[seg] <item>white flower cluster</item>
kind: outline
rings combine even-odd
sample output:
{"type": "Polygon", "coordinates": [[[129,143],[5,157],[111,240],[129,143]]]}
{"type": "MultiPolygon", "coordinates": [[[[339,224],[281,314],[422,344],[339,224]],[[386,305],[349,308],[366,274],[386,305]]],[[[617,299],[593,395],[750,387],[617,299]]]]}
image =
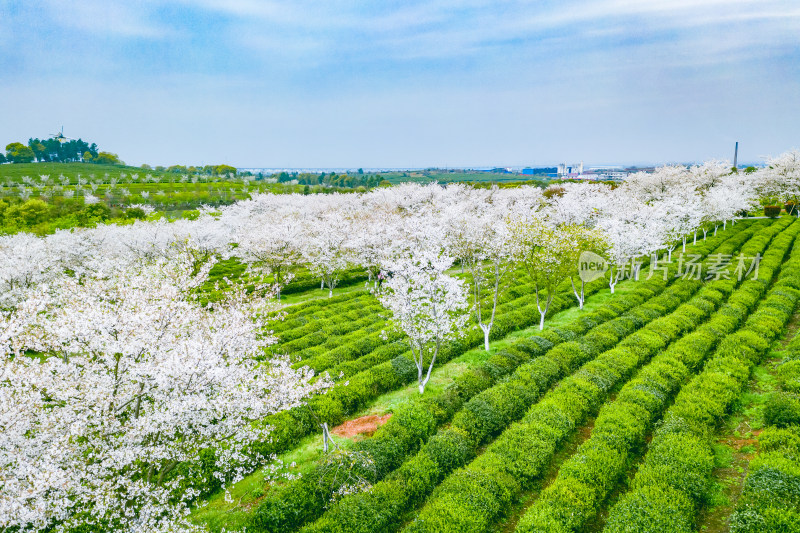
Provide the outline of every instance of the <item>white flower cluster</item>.
{"type": "MultiPolygon", "coordinates": [[[[580,244],[591,243],[619,264],[631,257],[672,250],[689,236],[727,222],[767,193],[788,201],[800,195],[800,156],[790,151],[756,172],[731,172],[727,164],[712,162],[693,167],[663,167],[650,174],[635,174],[617,188],[599,184],[567,184],[545,190],[535,187],[478,189],[462,185],[405,185],[349,195],[260,195],[216,211],[202,208],[197,220],[157,221],[65,231],[42,238],[24,234],[0,237],[0,527],[23,531],[89,525],[99,530],[164,531],[186,526],[187,505],[201,493],[191,467],[204,452],[213,456],[213,478],[225,484],[254,466],[249,444],[268,437],[269,428],[258,422],[268,415],[294,406],[331,384],[279,358],[264,361],[264,348],[274,342],[264,318],[277,302],[272,297],[300,265],[308,268],[332,294],[344,270],[360,266],[367,272],[375,291],[413,347],[422,392],[441,344],[466,327],[469,293],[464,282],[448,273],[456,261],[471,274],[472,306],[488,340],[498,296],[513,263],[527,265],[537,293],[549,294],[580,244]],[[195,297],[214,261],[235,255],[257,273],[271,275],[274,292],[259,290],[249,293],[233,282],[222,301],[202,306],[195,297]],[[492,309],[490,316],[481,316],[480,309],[492,309]]],[[[540,306],[543,318],[550,298],[545,295],[540,306]]]]}

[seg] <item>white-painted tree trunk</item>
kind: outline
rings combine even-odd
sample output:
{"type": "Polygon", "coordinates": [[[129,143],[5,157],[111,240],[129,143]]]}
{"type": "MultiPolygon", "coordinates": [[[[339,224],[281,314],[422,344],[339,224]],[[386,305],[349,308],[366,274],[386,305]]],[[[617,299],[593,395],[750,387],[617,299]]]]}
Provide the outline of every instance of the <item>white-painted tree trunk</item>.
{"type": "Polygon", "coordinates": [[[424,394],[425,388],[430,379],[433,367],[434,367],[440,346],[440,342],[438,339],[435,344],[434,352],[429,365],[428,366],[427,371],[423,378],[424,368],[424,349],[420,346],[418,352],[419,358],[414,352],[414,350],[412,346],[412,356],[417,367],[418,371],[418,386],[419,394],[424,394]]]}
{"type": "Polygon", "coordinates": [[[540,331],[543,330],[544,326],[545,317],[549,309],[550,304],[552,299],[552,295],[548,294],[546,299],[546,303],[543,310],[540,304],[539,291],[538,286],[536,289],[536,298],[537,308],[540,314],[540,322],[539,327],[540,331]]]}
{"type": "Polygon", "coordinates": [[[577,291],[573,278],[570,278],[571,283],[574,294],[577,300],[579,305],[579,309],[582,310],[584,305],[585,300],[585,296],[584,291],[585,284],[583,280],[581,280],[580,288],[580,292],[577,291]]]}
{"type": "Polygon", "coordinates": [[[614,294],[615,288],[616,285],[618,281],[617,276],[614,272],[614,267],[612,266],[610,270],[609,281],[610,294],[614,294]]]}
{"type": "Polygon", "coordinates": [[[492,309],[491,317],[488,323],[484,323],[482,319],[481,302],[480,294],[481,288],[482,273],[478,270],[482,267],[476,260],[470,263],[469,268],[472,274],[473,284],[473,300],[476,310],[476,319],[479,326],[484,334],[484,345],[485,351],[490,351],[489,337],[495,319],[500,287],[499,282],[502,275],[501,270],[501,266],[497,261],[493,265],[494,283],[492,309]]]}
{"type": "Polygon", "coordinates": [[[321,425],[323,432],[323,449],[324,453],[329,453],[329,442],[332,442],[332,438],[331,440],[327,421],[321,425]]]}
{"type": "Polygon", "coordinates": [[[484,334],[484,347],[485,351],[489,351],[490,349],[489,336],[490,336],[491,324],[486,325],[482,324],[478,324],[482,330],[484,334]]]}

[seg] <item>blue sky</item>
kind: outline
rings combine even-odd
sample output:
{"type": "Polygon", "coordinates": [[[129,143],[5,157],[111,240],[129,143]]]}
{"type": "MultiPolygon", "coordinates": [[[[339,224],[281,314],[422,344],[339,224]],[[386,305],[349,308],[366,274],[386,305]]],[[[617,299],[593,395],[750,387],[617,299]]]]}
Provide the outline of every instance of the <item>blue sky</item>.
{"type": "Polygon", "coordinates": [[[387,1],[325,0],[133,1],[83,0],[79,2],[0,0],[0,144],[55,132],[63,123],[65,135],[89,139],[133,164],[203,164],[224,162],[242,167],[386,167],[540,165],[583,160],[587,164],[686,162],[731,157],[734,141],[740,141],[740,160],[753,161],[800,145],[800,4],[795,0],[705,0],[487,1],[467,0],[387,1]]]}

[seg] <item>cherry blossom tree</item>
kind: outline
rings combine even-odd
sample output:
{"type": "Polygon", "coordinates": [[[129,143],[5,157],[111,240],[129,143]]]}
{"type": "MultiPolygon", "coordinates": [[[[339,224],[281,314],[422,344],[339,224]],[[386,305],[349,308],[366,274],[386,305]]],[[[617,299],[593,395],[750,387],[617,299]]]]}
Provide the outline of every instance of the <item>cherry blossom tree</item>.
{"type": "Polygon", "coordinates": [[[0,315],[0,347],[3,351],[0,376],[0,461],[4,465],[0,475],[0,528],[35,530],[81,526],[102,530],[169,531],[184,525],[189,503],[199,495],[196,476],[178,476],[176,466],[196,463],[204,450],[214,456],[213,477],[224,486],[266,459],[248,453],[250,443],[268,438],[269,428],[258,422],[266,416],[301,404],[304,398],[331,385],[325,378],[312,383],[313,374],[306,369],[294,370],[285,358],[263,362],[263,348],[276,341],[264,332],[263,317],[270,304],[266,298],[247,294],[242,287],[231,288],[225,300],[201,307],[191,294],[206,278],[211,262],[195,273],[194,258],[184,253],[182,260],[155,259],[100,277],[62,276],[42,285],[12,310],[0,315]]]}
{"type": "MultiPolygon", "coordinates": [[[[587,228],[583,226],[574,225],[571,230],[577,242],[578,246],[570,251],[570,260],[577,265],[583,252],[591,252],[603,257],[607,256],[609,246],[604,233],[596,229],[587,228]]],[[[585,280],[579,276],[580,290],[575,286],[575,277],[579,270],[575,267],[570,274],[570,280],[573,292],[578,303],[579,309],[583,309],[585,301],[585,280]]]]}
{"type": "MultiPolygon", "coordinates": [[[[778,196],[785,200],[791,200],[796,204],[800,203],[800,150],[795,149],[786,152],[777,157],[767,159],[767,167],[763,173],[762,177],[764,185],[763,190],[771,195],[778,196]]],[[[797,215],[800,217],[800,210],[797,215]]]]}
{"type": "Polygon", "coordinates": [[[467,291],[462,280],[450,276],[445,273],[453,264],[452,258],[441,255],[435,250],[420,250],[409,257],[395,260],[390,267],[393,273],[378,297],[382,305],[391,311],[395,326],[405,333],[418,373],[418,393],[423,394],[443,342],[461,335],[469,317],[467,291]]]}
{"type": "Polygon", "coordinates": [[[506,211],[504,203],[497,201],[488,205],[482,202],[464,202],[450,207],[444,215],[449,222],[447,244],[451,252],[468,271],[475,319],[484,334],[484,349],[489,352],[489,339],[491,330],[494,324],[499,296],[507,286],[509,275],[513,270],[512,249],[508,225],[504,219],[506,211]],[[484,317],[484,309],[491,310],[488,317],[484,317]]]}
{"type": "Polygon", "coordinates": [[[281,288],[291,281],[293,274],[292,270],[301,263],[302,258],[301,231],[303,220],[299,215],[293,216],[288,215],[275,219],[271,217],[252,217],[236,229],[235,239],[238,246],[236,250],[237,256],[252,268],[272,276],[276,287],[276,294],[279,301],[281,288]]]}
{"type": "Polygon", "coordinates": [[[550,226],[541,219],[536,217],[526,220],[517,220],[512,223],[511,232],[515,260],[525,267],[534,285],[537,307],[540,314],[540,330],[544,329],[544,321],[557,288],[560,283],[568,278],[573,269],[577,269],[577,261],[574,253],[580,246],[577,227],[572,225],[550,226]]]}
{"type": "Polygon", "coordinates": [[[329,289],[329,298],[333,295],[333,290],[337,285],[342,272],[352,264],[352,249],[349,245],[351,225],[345,215],[339,210],[330,210],[309,221],[301,239],[302,253],[304,260],[313,274],[320,277],[323,285],[329,289]]]}
{"type": "Polygon", "coordinates": [[[660,204],[651,205],[627,196],[623,190],[617,189],[612,200],[606,207],[597,225],[597,229],[603,232],[605,239],[609,246],[608,251],[611,261],[609,272],[609,287],[613,295],[617,283],[623,279],[629,273],[636,279],[641,265],[637,258],[654,252],[666,246],[666,236],[669,229],[661,215],[660,204]]]}

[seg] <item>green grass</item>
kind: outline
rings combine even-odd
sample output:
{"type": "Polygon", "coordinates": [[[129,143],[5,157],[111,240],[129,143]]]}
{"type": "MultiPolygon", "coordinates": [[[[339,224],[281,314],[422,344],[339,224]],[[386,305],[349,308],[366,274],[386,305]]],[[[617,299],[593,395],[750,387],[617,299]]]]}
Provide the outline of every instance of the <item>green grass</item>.
{"type": "MultiPolygon", "coordinates": [[[[224,493],[215,494],[209,500],[208,505],[192,512],[192,520],[198,523],[204,523],[217,530],[224,526],[227,530],[242,527],[251,507],[269,486],[262,471],[257,471],[233,486],[230,491],[233,502],[226,502],[224,493]]],[[[491,342],[488,353],[481,347],[470,350],[434,370],[426,387],[425,395],[439,394],[459,376],[471,369],[478,367],[499,350],[507,347],[520,339],[539,334],[539,327],[535,326],[513,332],[504,338],[491,342]]],[[[313,467],[321,456],[323,444],[321,432],[304,438],[295,448],[277,456],[284,465],[295,463],[295,467],[286,469],[294,474],[306,472],[313,467]]],[[[568,323],[581,315],[599,307],[617,294],[623,294],[636,288],[635,281],[625,281],[618,284],[613,296],[607,288],[587,297],[583,312],[574,307],[560,312],[546,319],[545,330],[568,323]]],[[[415,382],[405,387],[385,394],[351,417],[354,419],[369,415],[382,415],[393,412],[401,406],[419,396],[418,387],[415,382]]],[[[284,298],[284,305],[291,299],[298,303],[319,297],[327,297],[327,291],[314,290],[284,298]]],[[[334,436],[334,440],[340,447],[348,449],[355,440],[334,436]]],[[[340,290],[339,294],[352,290],[364,290],[359,286],[340,290]]]]}
{"type": "Polygon", "coordinates": [[[152,170],[144,170],[138,167],[123,165],[106,165],[75,162],[71,163],[56,163],[43,162],[39,163],[21,163],[0,165],[0,182],[10,179],[17,181],[21,180],[22,176],[27,176],[37,179],[41,175],[48,175],[52,178],[57,178],[60,174],[69,177],[74,184],[77,174],[87,177],[90,173],[100,177],[107,173],[112,176],[118,176],[120,172],[131,173],[138,173],[142,176],[148,173],[158,177],[168,176],[169,173],[152,170]]]}
{"type": "MultiPolygon", "coordinates": [[[[207,504],[194,509],[190,518],[195,523],[208,525],[213,531],[220,531],[223,527],[227,530],[238,530],[246,526],[250,511],[262,496],[269,491],[272,483],[281,484],[280,474],[271,481],[267,477],[265,470],[259,469],[229,488],[230,501],[226,501],[225,493],[217,493],[207,500],[207,504]]],[[[323,441],[321,433],[306,437],[294,449],[278,455],[278,459],[284,466],[279,472],[302,476],[314,467],[323,454],[323,441]]],[[[343,449],[349,449],[356,440],[338,436],[332,436],[335,445],[343,449]]]]}

